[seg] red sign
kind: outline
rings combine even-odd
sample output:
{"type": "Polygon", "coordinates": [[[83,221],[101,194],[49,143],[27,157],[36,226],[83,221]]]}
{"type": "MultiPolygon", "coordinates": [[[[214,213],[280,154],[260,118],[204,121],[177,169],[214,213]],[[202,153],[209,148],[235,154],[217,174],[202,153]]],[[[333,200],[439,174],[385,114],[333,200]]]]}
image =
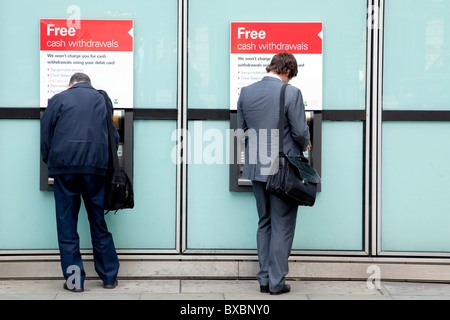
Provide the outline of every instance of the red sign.
{"type": "Polygon", "coordinates": [[[231,54],[276,54],[282,52],[289,52],[293,54],[322,54],[322,22],[298,23],[281,22],[277,23],[251,22],[233,22],[231,25],[231,54]]]}
{"type": "Polygon", "coordinates": [[[40,19],[40,51],[118,51],[125,52],[123,51],[133,52],[133,20],[79,20],[79,29],[67,23],[67,19],[40,19]]]}
{"type": "Polygon", "coordinates": [[[301,89],[306,110],[322,110],[322,104],[323,44],[323,22],[231,22],[230,28],[230,110],[236,110],[239,97],[242,88],[262,79],[267,73],[266,68],[270,63],[274,55],[285,52],[291,52],[295,57],[298,64],[298,76],[291,80],[290,84],[301,89]]]}

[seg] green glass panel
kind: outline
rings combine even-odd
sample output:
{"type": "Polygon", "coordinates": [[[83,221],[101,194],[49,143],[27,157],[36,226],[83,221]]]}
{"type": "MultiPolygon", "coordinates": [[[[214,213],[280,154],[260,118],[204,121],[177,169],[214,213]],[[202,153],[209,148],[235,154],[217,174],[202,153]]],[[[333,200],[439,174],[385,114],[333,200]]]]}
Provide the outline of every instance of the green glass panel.
{"type": "Polygon", "coordinates": [[[38,120],[0,120],[0,136],[4,137],[0,141],[1,156],[0,177],[0,192],[1,198],[0,221],[0,249],[54,249],[58,247],[53,193],[39,191],[39,182],[40,162],[39,132],[40,124],[38,120]]]}
{"type": "Polygon", "coordinates": [[[176,163],[172,161],[171,154],[177,142],[171,139],[176,129],[176,121],[152,120],[135,120],[134,125],[134,179],[133,184],[135,196],[135,207],[131,210],[126,210],[107,216],[107,222],[111,231],[116,236],[115,243],[118,248],[131,249],[176,249],[176,163]]]}
{"type": "Polygon", "coordinates": [[[200,0],[189,0],[189,24],[188,39],[189,43],[188,64],[188,108],[202,108],[229,109],[230,22],[236,21],[285,22],[307,22],[322,21],[324,37],[323,44],[323,101],[324,109],[365,109],[366,41],[366,35],[367,5],[366,1],[354,0],[339,1],[331,0],[285,0],[281,2],[269,0],[250,0],[242,1],[236,0],[222,1],[200,0]]]}
{"type": "Polygon", "coordinates": [[[450,14],[450,1],[421,0],[412,1],[408,0],[387,0],[385,9],[384,46],[383,107],[387,110],[450,110],[450,93],[448,89],[450,85],[450,40],[449,36],[450,28],[448,21],[450,14]]]}
{"type": "Polygon", "coordinates": [[[318,194],[314,207],[300,207],[298,213],[296,235],[294,239],[293,249],[316,250],[337,250],[356,251],[363,250],[364,221],[363,194],[363,125],[359,122],[324,122],[322,136],[322,191],[318,194]]]}
{"type": "Polygon", "coordinates": [[[74,0],[61,0],[57,1],[47,0],[23,0],[19,1],[2,1],[0,8],[0,63],[0,69],[5,76],[0,78],[0,107],[39,107],[39,20],[47,18],[65,19],[71,17],[77,12],[82,19],[129,19],[134,20],[134,108],[177,108],[177,38],[178,2],[174,0],[131,0],[127,1],[111,0],[106,1],[74,0]]]}
{"type": "Polygon", "coordinates": [[[229,141],[227,133],[230,123],[222,121],[189,121],[189,136],[190,140],[188,174],[187,243],[188,249],[253,249],[256,245],[256,231],[257,221],[256,204],[252,193],[235,193],[229,191],[229,167],[227,159],[229,141]]]}
{"type": "MultiPolygon", "coordinates": [[[[176,142],[171,140],[176,127],[176,121],[135,121],[134,169],[135,209],[119,211],[116,215],[109,213],[106,218],[108,226],[114,237],[117,249],[174,249],[176,244],[176,165],[171,159],[171,154],[176,142]]],[[[1,140],[0,145],[2,152],[2,164],[0,168],[0,191],[2,202],[0,213],[0,249],[58,249],[53,192],[39,191],[39,132],[40,124],[38,120],[0,120],[0,136],[14,138],[1,140]]],[[[79,216],[78,230],[81,248],[91,248],[90,232],[86,212],[82,204],[79,216]]]]}
{"type": "Polygon", "coordinates": [[[448,194],[450,189],[450,172],[449,168],[450,148],[448,141],[450,134],[450,123],[444,122],[384,122],[383,127],[382,166],[381,246],[383,251],[441,251],[450,252],[450,234],[448,230],[450,223],[450,203],[448,194]]]}
{"type": "MultiPolygon", "coordinates": [[[[188,173],[188,192],[187,237],[189,249],[256,249],[257,214],[255,198],[251,192],[241,193],[229,191],[229,166],[226,162],[227,157],[229,123],[217,121],[190,121],[189,125],[190,141],[188,173]]],[[[300,207],[293,249],[318,250],[363,250],[363,146],[362,141],[363,125],[358,122],[324,122],[323,126],[322,191],[318,196],[316,204],[313,208],[300,207]]]]}

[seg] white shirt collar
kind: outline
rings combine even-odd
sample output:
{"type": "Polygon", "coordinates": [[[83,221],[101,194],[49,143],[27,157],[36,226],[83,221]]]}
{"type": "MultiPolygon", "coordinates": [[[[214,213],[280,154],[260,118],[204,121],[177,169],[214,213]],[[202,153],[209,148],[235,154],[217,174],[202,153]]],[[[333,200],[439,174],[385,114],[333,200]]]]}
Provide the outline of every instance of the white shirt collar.
{"type": "Polygon", "coordinates": [[[278,79],[282,81],[282,79],[277,75],[272,73],[268,73],[264,76],[272,77],[278,79]]]}

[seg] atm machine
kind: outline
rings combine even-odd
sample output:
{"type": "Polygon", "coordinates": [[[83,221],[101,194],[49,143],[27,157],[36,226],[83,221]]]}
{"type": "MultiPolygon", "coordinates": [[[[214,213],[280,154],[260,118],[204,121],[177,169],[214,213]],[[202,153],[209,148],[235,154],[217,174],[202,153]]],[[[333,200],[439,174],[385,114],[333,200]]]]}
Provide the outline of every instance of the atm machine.
{"type": "MultiPolygon", "coordinates": [[[[133,109],[115,109],[113,118],[114,126],[117,130],[120,136],[118,151],[119,165],[124,168],[132,183],[133,177],[133,109]]],[[[41,156],[40,163],[40,191],[53,191],[54,179],[48,176],[47,164],[44,163],[41,156]]],[[[41,111],[41,118],[42,116],[44,111],[41,111]]]]}
{"type": "MultiPolygon", "coordinates": [[[[243,178],[243,164],[245,161],[245,141],[239,141],[234,135],[229,139],[234,139],[233,143],[230,143],[230,148],[234,149],[229,151],[233,158],[230,162],[230,171],[229,190],[235,192],[252,192],[252,184],[250,180],[243,178]]],[[[304,153],[305,156],[316,171],[321,175],[321,157],[322,123],[322,115],[321,111],[306,111],[306,120],[310,130],[312,149],[309,151],[304,153]]],[[[230,112],[230,131],[233,132],[237,129],[237,112],[230,112]]],[[[317,191],[321,191],[321,186],[319,183],[317,191]]]]}

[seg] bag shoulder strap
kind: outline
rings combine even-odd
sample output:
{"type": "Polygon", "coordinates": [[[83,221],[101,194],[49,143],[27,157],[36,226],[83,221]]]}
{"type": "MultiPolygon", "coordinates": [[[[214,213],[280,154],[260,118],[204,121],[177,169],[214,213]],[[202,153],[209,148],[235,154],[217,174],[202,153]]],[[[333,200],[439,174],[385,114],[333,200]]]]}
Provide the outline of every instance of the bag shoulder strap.
{"type": "Polygon", "coordinates": [[[113,122],[111,113],[112,109],[112,104],[106,92],[102,90],[98,90],[98,92],[102,94],[104,98],[105,102],[106,109],[107,115],[108,137],[109,137],[109,152],[110,156],[112,156],[114,172],[114,176],[119,177],[120,175],[120,168],[118,159],[116,141],[114,135],[113,122]],[[111,108],[109,108],[109,105],[111,105],[111,108]]]}
{"type": "Polygon", "coordinates": [[[284,109],[285,103],[285,92],[288,85],[287,84],[283,84],[280,94],[279,118],[278,129],[279,127],[279,154],[283,153],[283,149],[284,131],[284,113],[285,107],[284,109]]]}

